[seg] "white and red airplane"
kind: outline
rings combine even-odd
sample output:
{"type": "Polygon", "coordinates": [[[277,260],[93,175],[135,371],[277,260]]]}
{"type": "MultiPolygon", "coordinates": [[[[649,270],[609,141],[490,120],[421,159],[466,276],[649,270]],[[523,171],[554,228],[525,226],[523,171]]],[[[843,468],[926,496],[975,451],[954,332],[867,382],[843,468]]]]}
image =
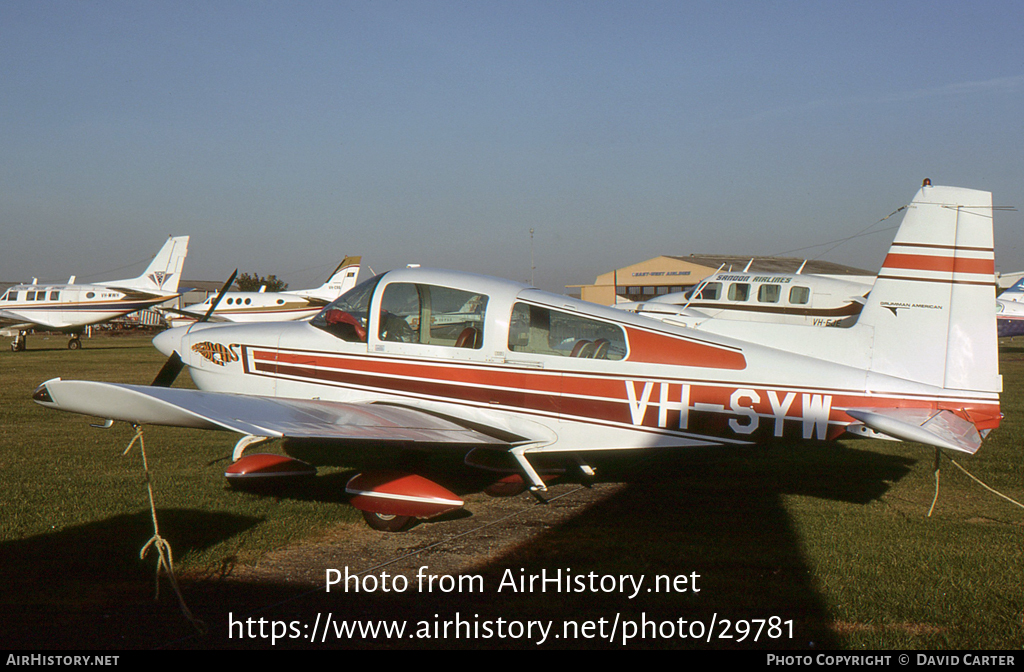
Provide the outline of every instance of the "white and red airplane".
{"type": "Polygon", "coordinates": [[[171,326],[186,326],[198,320],[218,322],[250,322],[308,320],[321,311],[328,303],[355,286],[359,274],[361,257],[346,256],[323,285],[311,289],[276,292],[228,291],[218,298],[214,296],[201,303],[193,304],[181,309],[164,308],[163,312],[171,326]],[[220,301],[213,310],[209,311],[215,299],[220,301]]]}
{"type": "Polygon", "coordinates": [[[142,274],[138,277],[95,284],[76,283],[74,275],[64,284],[29,284],[12,286],[0,298],[0,321],[18,333],[11,345],[13,351],[24,351],[27,346],[27,334],[30,329],[60,331],[72,335],[67,346],[71,349],[81,348],[80,335],[87,326],[106,322],[118,317],[163,303],[179,296],[178,288],[190,236],[170,237],[142,274]]]}
{"type": "MultiPolygon", "coordinates": [[[[538,457],[571,457],[587,473],[586,454],[605,451],[748,444],[777,440],[831,440],[849,435],[910,441],[972,453],[1000,420],[991,196],[988,192],[926,185],[914,198],[856,324],[846,329],[809,329],[801,325],[759,324],[760,336],[746,340],[693,329],[537,290],[519,283],[455,272],[420,269],[394,270],[364,282],[329,305],[311,322],[235,325],[202,324],[163,332],[153,343],[171,358],[152,387],[53,379],[40,385],[32,397],[43,406],[116,420],[232,431],[241,434],[228,475],[235,480],[310,469],[285,456],[241,455],[248,445],[272,438],[315,441],[372,455],[391,446],[428,450],[456,446],[467,450],[467,465],[489,464],[494,456],[505,458],[536,493],[547,490],[537,467],[538,457]],[[199,390],[166,388],[185,365],[199,390]]],[[[346,489],[374,527],[398,530],[415,517],[429,517],[463,505],[459,496],[415,473],[371,472],[355,477],[346,489]]]]}

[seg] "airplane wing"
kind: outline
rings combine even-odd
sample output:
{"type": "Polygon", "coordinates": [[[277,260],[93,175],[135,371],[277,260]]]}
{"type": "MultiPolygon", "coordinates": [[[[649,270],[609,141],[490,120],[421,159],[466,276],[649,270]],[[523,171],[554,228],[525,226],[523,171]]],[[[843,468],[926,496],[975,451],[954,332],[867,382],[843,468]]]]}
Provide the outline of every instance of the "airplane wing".
{"type": "Polygon", "coordinates": [[[18,313],[7,310],[0,310],[0,327],[7,329],[26,329],[40,327],[49,328],[31,321],[26,320],[26,318],[18,313]]]}
{"type": "Polygon", "coordinates": [[[157,290],[150,291],[143,289],[112,285],[103,285],[111,289],[121,292],[125,295],[124,299],[139,300],[146,300],[163,297],[167,300],[174,299],[181,295],[180,293],[157,290]]]}
{"type": "Polygon", "coordinates": [[[904,409],[847,409],[845,412],[871,429],[897,439],[926,444],[972,454],[976,452],[981,444],[982,438],[975,425],[959,417],[949,410],[937,411],[926,409],[902,408],[904,409]]]}
{"type": "Polygon", "coordinates": [[[255,436],[278,438],[312,438],[383,442],[403,442],[433,444],[462,444],[506,446],[506,442],[414,408],[381,404],[344,403],[321,400],[275,398],[194,390],[86,381],[63,381],[58,378],[44,382],[33,395],[33,399],[46,407],[127,422],[232,431],[255,436]]]}

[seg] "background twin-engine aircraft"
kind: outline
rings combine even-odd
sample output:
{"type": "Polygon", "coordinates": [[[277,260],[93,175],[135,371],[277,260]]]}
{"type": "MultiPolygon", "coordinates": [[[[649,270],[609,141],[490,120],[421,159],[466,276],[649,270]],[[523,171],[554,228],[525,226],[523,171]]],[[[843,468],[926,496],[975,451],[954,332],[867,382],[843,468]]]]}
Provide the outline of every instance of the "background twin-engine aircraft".
{"type": "Polygon", "coordinates": [[[856,322],[874,282],[874,276],[834,276],[792,273],[718,271],[690,290],[670,293],[639,302],[623,302],[615,304],[615,308],[645,314],[658,319],[670,319],[674,316],[687,316],[715,320],[719,319],[790,324],[823,327],[848,327],[856,322]]]}
{"type": "Polygon", "coordinates": [[[10,287],[0,298],[0,320],[6,328],[17,331],[17,337],[11,345],[13,351],[24,351],[27,346],[27,332],[32,329],[59,331],[72,335],[67,347],[78,350],[81,346],[80,336],[85,327],[103,322],[168,301],[179,296],[178,288],[190,236],[170,237],[142,274],[136,278],[112,281],[100,284],[76,284],[74,275],[65,284],[23,284],[10,287]]]}
{"type": "MultiPolygon", "coordinates": [[[[645,301],[616,303],[613,307],[695,328],[716,329],[713,320],[733,320],[755,322],[773,322],[821,327],[848,327],[856,322],[875,280],[874,276],[834,276],[794,273],[743,272],[728,271],[715,273],[690,290],[661,295],[645,301]]],[[[996,299],[997,333],[999,338],[1024,334],[1024,277],[1001,294],[996,299]]]]}
{"type": "Polygon", "coordinates": [[[202,303],[193,304],[181,309],[162,309],[171,327],[186,326],[200,319],[207,319],[214,322],[254,322],[303,320],[310,319],[331,301],[355,286],[360,269],[360,256],[344,258],[325,283],[317,288],[276,292],[229,291],[220,296],[212,296],[202,303]]]}
{"type": "MultiPolygon", "coordinates": [[[[419,269],[394,270],[359,284],[308,322],[231,325],[198,324],[161,333],[153,343],[170,357],[155,386],[52,380],[40,385],[33,398],[43,406],[116,420],[232,431],[241,435],[228,475],[237,481],[283,473],[309,473],[310,467],[285,456],[241,455],[247,446],[265,439],[286,438],[285,450],[296,454],[315,441],[321,451],[344,447],[347,456],[378,455],[393,447],[426,451],[460,448],[471,467],[505,460],[536,493],[547,489],[535,463],[540,456],[560,456],[588,471],[587,455],[603,451],[747,444],[777,440],[830,440],[849,435],[904,440],[973,453],[1000,420],[991,193],[926,185],[915,196],[855,324],[845,328],[814,329],[802,325],[709,319],[696,330],[676,315],[662,320],[547,293],[518,283],[454,272],[419,269]],[[198,390],[165,387],[186,366],[198,390]]],[[[400,529],[413,517],[426,518],[463,505],[459,497],[414,471],[365,472],[348,483],[352,501],[378,529],[400,529]]]]}

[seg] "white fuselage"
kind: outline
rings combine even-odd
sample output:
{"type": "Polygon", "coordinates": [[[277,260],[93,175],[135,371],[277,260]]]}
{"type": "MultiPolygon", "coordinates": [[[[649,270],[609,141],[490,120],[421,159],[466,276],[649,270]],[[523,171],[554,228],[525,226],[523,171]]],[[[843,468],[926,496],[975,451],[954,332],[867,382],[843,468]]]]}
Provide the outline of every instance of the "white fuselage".
{"type": "MultiPolygon", "coordinates": [[[[227,292],[222,298],[216,309],[216,318],[231,322],[256,322],[306,320],[314,316],[322,309],[326,302],[322,300],[311,300],[292,293],[272,292],[227,292]]],[[[181,312],[188,315],[169,319],[173,326],[184,326],[202,317],[206,314],[216,297],[212,297],[203,302],[186,306],[181,312]]]]}
{"type": "Polygon", "coordinates": [[[76,284],[46,285],[32,284],[12,286],[0,299],[0,314],[7,320],[55,330],[74,331],[89,325],[100,323],[174,299],[178,294],[134,295],[107,286],[91,284],[76,284]]]}
{"type": "MultiPolygon", "coordinates": [[[[386,402],[410,406],[525,437],[547,436],[531,452],[745,443],[779,438],[832,439],[854,423],[843,408],[884,407],[971,410],[975,418],[998,420],[998,394],[950,390],[866,370],[864,355],[832,350],[816,357],[687,329],[630,313],[541,292],[515,283],[457,273],[419,269],[389,272],[378,282],[363,320],[367,333],[365,342],[352,339],[351,334],[315,324],[203,325],[166,332],[153,341],[164,352],[178,351],[200,390],[348,402],[386,402]],[[461,291],[480,299],[481,311],[473,321],[453,302],[448,310],[465,318],[455,326],[438,300],[403,310],[388,304],[388,296],[423,296],[441,289],[461,291]],[[455,333],[466,328],[483,330],[477,347],[456,347],[455,333]],[[605,340],[604,349],[591,346],[605,340]]],[[[815,334],[843,333],[851,330],[813,330],[815,334]]]]}

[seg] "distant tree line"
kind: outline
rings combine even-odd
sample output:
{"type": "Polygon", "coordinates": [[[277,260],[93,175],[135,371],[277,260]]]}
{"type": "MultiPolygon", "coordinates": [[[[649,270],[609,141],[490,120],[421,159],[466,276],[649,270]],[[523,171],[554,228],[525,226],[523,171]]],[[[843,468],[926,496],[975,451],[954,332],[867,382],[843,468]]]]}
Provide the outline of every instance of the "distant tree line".
{"type": "Polygon", "coordinates": [[[257,274],[242,273],[238,275],[235,283],[238,287],[240,291],[259,291],[261,286],[266,286],[266,292],[278,292],[286,290],[289,284],[277,278],[274,274],[264,277],[257,274]]]}

